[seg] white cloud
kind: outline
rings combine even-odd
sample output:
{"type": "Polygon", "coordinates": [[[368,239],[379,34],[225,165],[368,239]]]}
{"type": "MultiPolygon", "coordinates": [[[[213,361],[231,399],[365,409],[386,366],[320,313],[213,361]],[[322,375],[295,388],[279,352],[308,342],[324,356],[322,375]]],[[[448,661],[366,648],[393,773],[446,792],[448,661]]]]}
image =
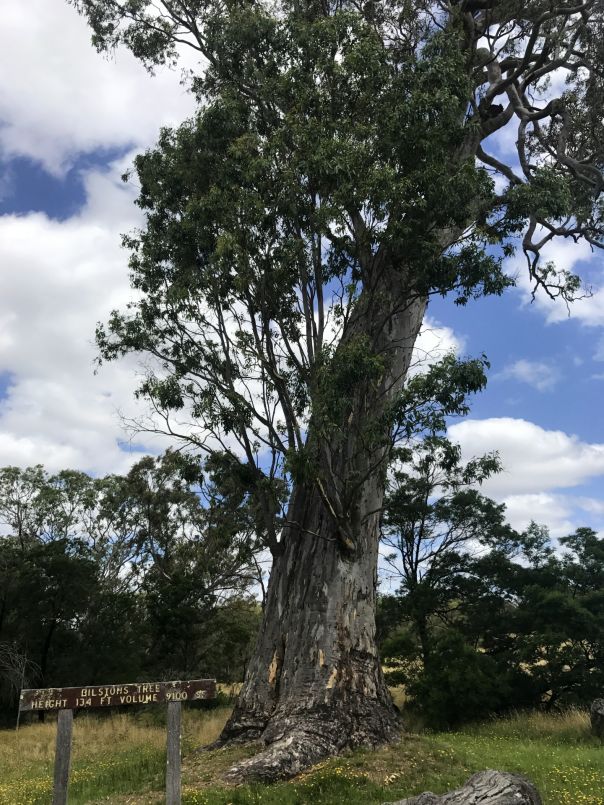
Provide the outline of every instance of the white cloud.
{"type": "Polygon", "coordinates": [[[468,459],[494,450],[498,451],[503,465],[503,471],[482,484],[481,491],[506,505],[506,518],[515,529],[522,530],[533,520],[548,527],[552,536],[556,538],[572,533],[578,527],[587,525],[598,531],[604,531],[604,500],[564,491],[578,486],[592,478],[604,475],[604,445],[583,442],[576,437],[560,431],[550,431],[524,419],[492,418],[481,420],[468,419],[454,425],[449,430],[450,439],[461,444],[463,456],[468,459]]]}
{"type": "MultiPolygon", "coordinates": [[[[97,472],[122,471],[136,458],[136,443],[131,453],[120,448],[120,440],[127,439],[120,426],[118,411],[133,417],[144,410],[133,401],[138,369],[132,358],[105,366],[94,375],[94,331],[96,322],[105,319],[112,308],[122,308],[130,295],[126,255],[120,247],[120,234],[141,222],[133,202],[134,192],[118,178],[131,162],[130,157],[114,162],[109,172],[94,170],[82,174],[87,203],[78,215],[60,223],[40,214],[0,217],[0,373],[9,373],[9,387],[0,402],[0,465],[43,463],[52,470],[70,466],[97,472]]],[[[161,126],[179,123],[194,110],[194,101],[180,84],[180,71],[159,70],[155,79],[126,51],[115,52],[110,59],[95,53],[85,21],[65,0],[5,0],[0,31],[0,158],[27,157],[39,161],[47,171],[62,174],[81,153],[102,149],[144,149],[155,141],[161,126]]],[[[9,194],[14,177],[10,164],[0,179],[0,193],[9,194]]]]}
{"type": "Polygon", "coordinates": [[[96,52],[90,42],[90,30],[82,17],[64,0],[5,0],[2,5],[2,25],[0,29],[0,156],[26,156],[41,161],[48,170],[60,173],[78,153],[103,148],[147,147],[156,140],[160,125],[176,124],[194,111],[193,101],[180,84],[180,70],[159,69],[153,80],[140,63],[125,50],[118,50],[110,59],[96,52]]]}
{"type": "Polygon", "coordinates": [[[84,179],[90,199],[79,215],[62,222],[50,220],[43,214],[0,217],[0,372],[9,372],[10,382],[6,396],[0,402],[0,465],[43,463],[52,470],[70,466],[101,473],[124,470],[137,455],[122,451],[118,442],[124,438],[117,411],[133,416],[139,409],[133,399],[137,368],[133,359],[105,365],[94,375],[94,330],[96,322],[105,319],[112,308],[121,307],[130,296],[125,253],[119,246],[119,233],[138,223],[138,212],[132,203],[132,191],[118,180],[123,167],[120,162],[111,173],[90,172],[84,179]]]}
{"type": "Polygon", "coordinates": [[[587,497],[577,498],[577,505],[583,510],[600,516],[604,519],[604,500],[587,497]]]}
{"type": "Polygon", "coordinates": [[[572,499],[565,496],[546,493],[510,495],[502,500],[506,505],[506,519],[516,530],[523,531],[532,521],[547,525],[552,536],[556,538],[572,533],[577,526],[572,499]]]}
{"type": "Polygon", "coordinates": [[[525,420],[505,417],[479,420],[468,419],[453,425],[449,430],[450,439],[461,444],[463,455],[467,458],[495,450],[499,452],[504,468],[502,472],[483,484],[484,492],[501,500],[512,495],[522,495],[542,493],[552,490],[578,486],[589,478],[604,474],[604,445],[586,443],[561,431],[550,431],[525,420]]]}
{"type": "Polygon", "coordinates": [[[460,355],[465,348],[466,339],[453,331],[451,327],[442,324],[430,316],[426,315],[414,347],[411,373],[421,372],[430,364],[435,363],[451,352],[460,355]]]}
{"type": "Polygon", "coordinates": [[[505,367],[502,371],[495,375],[493,379],[513,379],[525,383],[542,392],[552,390],[560,379],[560,374],[558,369],[542,361],[532,361],[525,359],[520,359],[505,367]]]}
{"type": "Polygon", "coordinates": [[[588,526],[599,532],[604,529],[604,502],[594,498],[555,493],[514,494],[503,499],[506,506],[507,519],[516,530],[524,530],[531,521],[547,525],[553,538],[559,538],[573,533],[578,527],[588,526]]]}
{"type": "Polygon", "coordinates": [[[551,299],[542,289],[538,289],[533,300],[532,294],[534,286],[529,276],[526,260],[521,251],[507,263],[507,272],[517,278],[517,287],[522,296],[524,306],[534,304],[549,324],[573,320],[587,326],[597,327],[604,326],[604,286],[598,283],[601,275],[602,254],[585,241],[575,242],[569,239],[565,240],[557,239],[546,245],[542,252],[542,263],[552,261],[558,269],[578,274],[582,278],[584,287],[582,292],[584,296],[567,306],[562,298],[551,299]]]}
{"type": "MultiPolygon", "coordinates": [[[[538,308],[545,314],[547,323],[558,323],[570,320],[574,320],[588,327],[604,327],[604,286],[592,286],[587,281],[585,289],[585,297],[578,299],[570,304],[568,309],[561,300],[551,301],[543,293],[539,293],[536,301],[538,308]]],[[[578,270],[580,276],[582,271],[578,270]]]]}

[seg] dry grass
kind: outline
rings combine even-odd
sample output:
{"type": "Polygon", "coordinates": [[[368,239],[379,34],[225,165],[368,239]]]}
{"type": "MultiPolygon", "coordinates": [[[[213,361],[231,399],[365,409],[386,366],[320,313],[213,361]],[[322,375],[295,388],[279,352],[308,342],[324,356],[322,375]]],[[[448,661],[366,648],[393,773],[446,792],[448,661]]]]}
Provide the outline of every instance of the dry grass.
{"type": "MultiPolygon", "coordinates": [[[[401,742],[375,751],[360,751],[322,763],[289,782],[266,786],[227,787],[221,780],[224,771],[236,761],[255,752],[257,747],[241,747],[204,753],[194,751],[198,746],[212,742],[218,735],[229,712],[227,708],[210,711],[183,711],[183,805],[346,805],[367,805],[396,800],[427,789],[440,792],[457,787],[474,771],[490,768],[522,772],[531,778],[542,792],[545,805],[604,805],[604,748],[589,735],[589,719],[586,711],[570,710],[563,714],[521,713],[466,728],[454,733],[405,735],[401,742]]],[[[162,711],[158,708],[145,714],[77,718],[74,727],[74,766],[69,805],[161,805],[165,757],[165,727],[156,720],[162,711]]],[[[54,750],[55,724],[27,724],[17,735],[12,731],[0,732],[0,805],[47,805],[50,801],[52,760],[54,750]]]]}
{"type": "MultiPolygon", "coordinates": [[[[70,803],[91,802],[110,792],[112,798],[121,791],[137,791],[144,787],[157,788],[161,786],[165,752],[165,727],[156,720],[157,711],[134,717],[128,714],[118,714],[106,716],[81,715],[74,722],[70,803]]],[[[19,731],[3,731],[0,740],[0,805],[41,805],[50,801],[51,784],[56,726],[54,720],[49,719],[46,724],[35,723],[23,725],[19,731]]],[[[210,743],[217,738],[229,712],[227,707],[209,711],[183,710],[183,746],[186,750],[210,743]]]]}
{"type": "Polygon", "coordinates": [[[570,708],[562,712],[546,712],[542,711],[518,712],[499,719],[495,719],[473,729],[478,734],[484,732],[493,735],[501,735],[512,738],[539,739],[565,743],[584,740],[590,733],[590,718],[588,710],[576,708],[570,708]]]}

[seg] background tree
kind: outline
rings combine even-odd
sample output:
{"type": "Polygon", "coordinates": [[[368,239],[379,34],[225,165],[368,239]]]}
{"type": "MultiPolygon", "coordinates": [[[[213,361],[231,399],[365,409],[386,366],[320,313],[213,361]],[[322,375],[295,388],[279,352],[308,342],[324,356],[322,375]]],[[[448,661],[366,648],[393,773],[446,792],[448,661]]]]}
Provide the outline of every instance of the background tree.
{"type": "Polygon", "coordinates": [[[440,580],[439,605],[426,625],[432,650],[427,663],[416,636],[414,590],[402,585],[396,596],[386,596],[380,600],[381,651],[393,670],[388,673],[392,681],[405,684],[411,711],[416,711],[431,727],[444,728],[521,708],[546,708],[589,705],[604,682],[603,646],[604,622],[601,588],[601,554],[604,543],[590,528],[579,528],[575,534],[562,538],[557,553],[546,529],[533,523],[524,533],[507,532],[503,540],[484,539],[482,550],[466,556],[466,562],[451,563],[451,573],[440,580]]]}
{"type": "Polygon", "coordinates": [[[489,545],[506,544],[513,532],[504,520],[504,507],[481,494],[475,487],[501,468],[496,455],[488,455],[462,464],[460,448],[441,436],[431,435],[418,444],[397,451],[397,463],[391,473],[385,498],[382,531],[382,543],[388,552],[384,557],[389,569],[389,576],[400,581],[399,591],[421,647],[421,656],[424,667],[429,665],[432,653],[430,621],[436,618],[446,623],[455,615],[456,601],[455,583],[463,577],[474,554],[489,545]]]}
{"type": "Polygon", "coordinates": [[[579,281],[538,260],[543,247],[555,237],[584,238],[597,247],[602,245],[602,3],[596,0],[557,4],[546,0],[488,0],[388,2],[217,3],[200,0],[72,0],[92,25],[94,45],[103,50],[124,42],[148,67],[177,59],[180,48],[192,47],[201,63],[190,84],[199,102],[199,114],[175,130],[163,130],[157,147],[135,160],[146,227],[127,237],[136,301],[98,331],[99,344],[106,359],[128,352],[144,353],[152,368],[140,391],[154,406],[159,427],[203,451],[227,453],[232,467],[241,463],[274,559],[261,634],[236,708],[223,740],[264,739],[269,750],[232,771],[234,777],[286,775],[346,746],[383,741],[397,735],[398,723],[384,682],[375,645],[375,575],[385,474],[399,398],[411,362],[412,350],[430,295],[452,293],[460,304],[484,293],[501,293],[509,283],[492,244],[511,250],[508,238],[520,235],[532,281],[552,295],[572,299],[579,281]],[[489,138],[506,128],[518,146],[517,158],[505,164],[492,153],[489,138]],[[284,487],[290,494],[286,508],[279,506],[284,487]],[[567,83],[549,81],[563,73],[567,83]]]}
{"type": "Polygon", "coordinates": [[[51,475],[39,467],[22,470],[11,467],[0,470],[0,523],[6,534],[0,538],[0,693],[4,717],[12,716],[23,680],[15,679],[21,667],[26,669],[27,685],[63,686],[177,677],[182,674],[217,676],[222,681],[239,681],[251,650],[250,642],[257,631],[260,608],[252,594],[258,582],[253,554],[254,544],[246,530],[246,518],[236,524],[230,508],[221,505],[222,498],[211,482],[208,493],[201,489],[199,464],[172,452],[157,458],[143,457],[127,475],[96,479],[70,470],[51,475]],[[211,517],[207,507],[208,494],[217,504],[211,517]]]}

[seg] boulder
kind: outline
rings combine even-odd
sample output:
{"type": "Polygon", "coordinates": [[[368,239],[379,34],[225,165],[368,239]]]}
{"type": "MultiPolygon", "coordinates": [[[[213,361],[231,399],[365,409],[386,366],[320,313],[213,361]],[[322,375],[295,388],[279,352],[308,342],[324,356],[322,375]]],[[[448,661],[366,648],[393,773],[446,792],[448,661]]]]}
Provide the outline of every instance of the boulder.
{"type": "Polygon", "coordinates": [[[525,778],[519,775],[491,770],[487,770],[474,774],[463,787],[455,791],[439,796],[430,792],[426,792],[416,796],[385,805],[542,805],[541,797],[532,784],[525,778]]]}
{"type": "Polygon", "coordinates": [[[591,706],[590,711],[591,725],[592,733],[599,738],[604,740],[604,698],[599,698],[594,700],[591,706]]]}

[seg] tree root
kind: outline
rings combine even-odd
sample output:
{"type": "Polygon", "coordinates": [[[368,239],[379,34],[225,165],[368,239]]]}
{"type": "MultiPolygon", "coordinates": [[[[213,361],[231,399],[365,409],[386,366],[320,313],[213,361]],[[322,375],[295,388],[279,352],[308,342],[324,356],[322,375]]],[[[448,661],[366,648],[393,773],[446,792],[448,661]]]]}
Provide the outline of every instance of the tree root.
{"type": "Polygon", "coordinates": [[[503,772],[489,770],[474,774],[462,788],[441,796],[428,792],[406,799],[383,805],[542,805],[541,797],[533,785],[525,778],[519,775],[503,772]]]}
{"type": "Polygon", "coordinates": [[[238,783],[248,781],[271,782],[280,779],[284,779],[294,776],[309,767],[338,752],[331,742],[316,736],[311,737],[303,734],[295,734],[273,743],[256,755],[231,767],[224,776],[225,781],[238,783]]]}
{"type": "MultiPolygon", "coordinates": [[[[292,777],[325,759],[341,753],[346,750],[362,746],[374,747],[401,739],[402,724],[394,717],[385,722],[374,723],[372,727],[364,726],[353,731],[350,724],[341,724],[319,720],[301,724],[294,719],[287,719],[278,726],[273,722],[269,723],[262,737],[267,747],[254,756],[231,767],[224,776],[225,781],[237,783],[252,781],[269,782],[292,777]]],[[[238,741],[227,740],[227,745],[238,741]]]]}

